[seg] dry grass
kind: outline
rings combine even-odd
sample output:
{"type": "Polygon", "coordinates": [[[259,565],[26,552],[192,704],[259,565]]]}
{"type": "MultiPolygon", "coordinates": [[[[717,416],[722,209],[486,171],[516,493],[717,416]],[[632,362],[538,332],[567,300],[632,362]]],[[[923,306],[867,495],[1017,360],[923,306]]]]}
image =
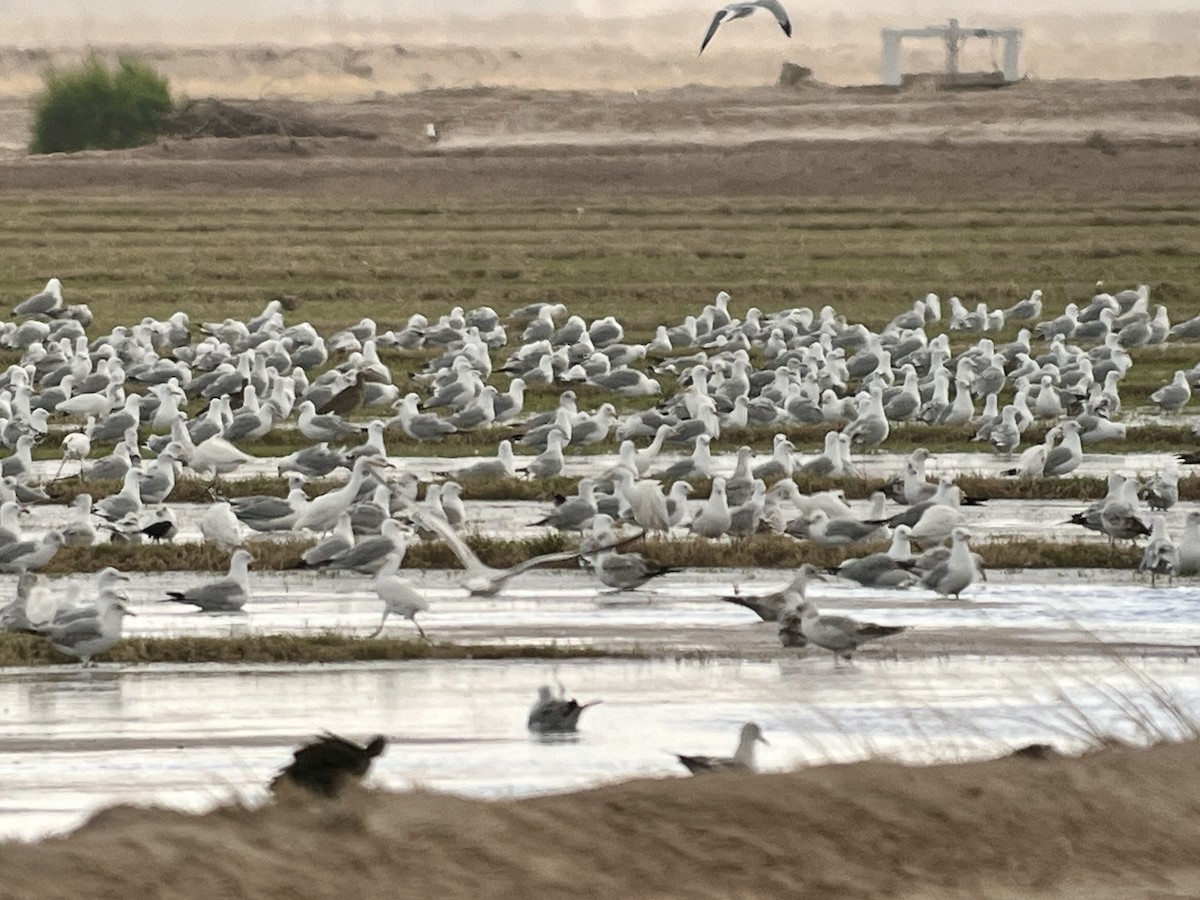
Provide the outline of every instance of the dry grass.
{"type": "MultiPolygon", "coordinates": [[[[286,635],[282,634],[214,637],[127,638],[97,659],[102,662],[121,663],[327,663],[364,661],[432,659],[436,660],[561,659],[591,658],[638,655],[631,653],[615,653],[578,646],[556,645],[462,645],[407,639],[355,637],[332,633],[310,635],[286,635]]],[[[32,635],[0,633],[0,666],[19,666],[72,663],[75,659],[59,653],[44,640],[32,635]]]]}
{"type": "Polygon", "coordinates": [[[104,810],[70,836],[0,847],[6,895],[17,900],[55,896],[298,897],[506,898],[511,897],[637,898],[692,897],[698,900],[800,896],[824,900],[862,900],[890,896],[947,898],[1011,897],[1114,898],[1197,895],[1200,788],[1192,775],[1200,758],[1200,745],[1190,742],[1137,750],[1118,747],[1076,758],[1010,759],[914,768],[882,760],[812,768],[790,773],[633,781],[565,795],[487,803],[419,789],[402,794],[356,789],[329,803],[285,795],[257,810],[231,804],[204,815],[125,806],[104,810]]]}
{"type": "MultiPolygon", "coordinates": [[[[782,535],[763,534],[716,542],[699,537],[647,536],[628,547],[661,564],[679,568],[740,567],[791,568],[806,562],[830,568],[846,559],[886,548],[886,543],[865,544],[851,548],[832,548],[782,535]]],[[[209,544],[191,543],[134,546],[107,543],[88,548],[62,548],[41,572],[49,575],[94,572],[111,565],[125,572],[223,571],[228,569],[229,554],[209,544]]],[[[975,545],[990,568],[1132,568],[1141,558],[1140,548],[1125,546],[1112,547],[1098,542],[999,540],[975,545]]],[[[538,555],[560,552],[578,546],[577,538],[553,531],[526,539],[506,539],[472,533],[464,538],[485,564],[505,569],[538,555]]],[[[311,540],[262,540],[248,542],[254,572],[302,569],[301,555],[314,544],[311,540]]],[[[411,569],[455,569],[461,566],[452,551],[442,541],[422,540],[409,543],[402,566],[411,569]]],[[[577,564],[569,561],[557,567],[570,569],[577,564]]]]}

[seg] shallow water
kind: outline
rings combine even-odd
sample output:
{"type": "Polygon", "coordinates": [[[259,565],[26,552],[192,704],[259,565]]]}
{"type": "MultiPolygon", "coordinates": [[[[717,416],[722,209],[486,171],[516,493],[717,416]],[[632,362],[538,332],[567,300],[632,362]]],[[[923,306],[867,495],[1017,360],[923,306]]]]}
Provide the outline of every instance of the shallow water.
{"type": "Polygon", "coordinates": [[[234,798],[257,803],[265,797],[264,785],[302,739],[326,729],[363,739],[380,732],[392,741],[373,769],[370,782],[399,791],[417,785],[474,797],[500,798],[572,789],[621,779],[683,775],[673,752],[729,754],[742,721],[757,720],[770,742],[758,757],[764,770],[881,754],[916,762],[988,757],[1037,740],[1076,749],[1089,728],[1137,737],[1138,732],[1102,688],[1139,702],[1147,718],[1170,730],[1170,714],[1149,697],[1148,675],[1182,708],[1200,710],[1199,664],[1165,660],[1122,662],[1110,659],[865,661],[836,669],[825,659],[706,663],[578,661],[555,665],[533,662],[419,662],[320,666],[151,666],[7,671],[0,675],[0,776],[6,788],[0,807],[0,836],[28,838],[74,826],[99,807],[116,802],[157,803],[197,810],[234,798]],[[560,681],[579,699],[604,701],[585,713],[575,740],[544,741],[528,736],[523,722],[538,685],[560,681]]]}
{"type": "MultiPolygon", "coordinates": [[[[1142,453],[1120,454],[1116,444],[1101,445],[1106,453],[1086,452],[1075,474],[1105,477],[1112,472],[1128,475],[1143,475],[1158,472],[1175,460],[1175,453],[1142,453]]],[[[926,467],[928,476],[968,474],[998,476],[1004,470],[1015,466],[1017,455],[1008,460],[994,453],[947,453],[931,455],[926,467]]],[[[429,480],[439,473],[453,473],[482,459],[492,458],[489,453],[474,457],[389,457],[396,470],[429,480]]],[[[854,472],[864,477],[889,477],[902,471],[909,454],[883,453],[854,455],[854,472]]],[[[618,462],[616,454],[582,454],[566,456],[563,475],[580,477],[603,472],[618,462]]],[[[279,458],[264,457],[253,460],[222,478],[235,480],[254,477],[278,475],[279,458]]],[[[712,453],[717,474],[727,476],[734,471],[736,453],[712,453]]],[[[36,461],[34,465],[34,480],[52,479],[59,466],[59,461],[36,461]]],[[[668,449],[660,455],[661,464],[651,467],[651,474],[683,457],[689,450],[668,449]]],[[[797,454],[797,461],[802,463],[814,458],[816,454],[797,454]]],[[[77,472],[73,462],[62,474],[69,477],[77,472]]],[[[756,462],[768,459],[769,452],[756,454],[756,462]]],[[[517,466],[521,467],[526,457],[518,455],[517,466]]],[[[638,439],[638,446],[644,446],[649,439],[638,439]]]]}

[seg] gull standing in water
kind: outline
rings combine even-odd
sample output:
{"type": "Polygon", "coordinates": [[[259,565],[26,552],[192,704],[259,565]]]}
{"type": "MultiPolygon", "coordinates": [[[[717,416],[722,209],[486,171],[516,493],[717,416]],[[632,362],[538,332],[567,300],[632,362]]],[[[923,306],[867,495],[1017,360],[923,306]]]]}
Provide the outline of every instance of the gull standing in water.
{"type": "Polygon", "coordinates": [[[577,730],[578,721],[583,711],[602,701],[592,701],[582,704],[574,699],[555,698],[549,686],[542,685],[539,689],[537,698],[527,718],[527,729],[537,734],[571,733],[577,730]]]}
{"type": "Polygon", "coordinates": [[[235,612],[241,610],[249,596],[248,566],[253,558],[249,550],[239,549],[233,553],[230,562],[230,570],[226,577],[219,580],[194,586],[183,592],[168,591],[168,599],[175,602],[194,605],[204,612],[235,612]]]}
{"type": "Polygon", "coordinates": [[[969,533],[965,528],[957,527],[951,533],[952,543],[948,557],[922,576],[920,580],[921,585],[936,592],[941,597],[960,599],[960,593],[980,578],[980,571],[976,560],[968,545],[969,533]]]}
{"type": "Polygon", "coordinates": [[[369,636],[374,637],[382,633],[388,615],[393,613],[409,619],[417,629],[422,639],[428,641],[428,637],[415,617],[418,612],[427,611],[429,607],[426,599],[412,584],[408,579],[401,577],[398,573],[404,554],[397,550],[389,554],[374,581],[373,587],[378,597],[384,604],[383,614],[378,628],[369,636]]]}
{"type": "Polygon", "coordinates": [[[717,11],[702,42],[700,53],[705,49],[722,23],[749,16],[759,9],[765,9],[772,13],[786,36],[792,37],[792,28],[787,12],[778,0],[750,0],[750,2],[740,2],[727,5],[717,11]]]}
{"type": "Polygon", "coordinates": [[[756,773],[757,769],[755,757],[756,744],[760,742],[764,744],[768,743],[763,736],[760,728],[756,723],[748,722],[741,727],[738,746],[732,757],[696,756],[676,754],[677,758],[693,775],[726,772],[756,773]]]}
{"type": "Polygon", "coordinates": [[[852,654],[862,643],[896,634],[905,630],[904,626],[886,626],[860,622],[850,617],[822,615],[814,603],[797,593],[787,601],[787,605],[779,618],[781,639],[793,623],[793,618],[798,616],[800,630],[807,641],[834,654],[835,666],[840,659],[850,660],[852,654]]]}
{"type": "Polygon", "coordinates": [[[91,665],[93,656],[106,652],[121,640],[124,615],[136,615],[125,606],[124,597],[117,593],[114,586],[114,581],[127,581],[128,577],[109,566],[97,576],[98,594],[95,605],[59,611],[51,622],[34,626],[34,633],[46,638],[59,652],[79,658],[83,667],[91,665]]]}

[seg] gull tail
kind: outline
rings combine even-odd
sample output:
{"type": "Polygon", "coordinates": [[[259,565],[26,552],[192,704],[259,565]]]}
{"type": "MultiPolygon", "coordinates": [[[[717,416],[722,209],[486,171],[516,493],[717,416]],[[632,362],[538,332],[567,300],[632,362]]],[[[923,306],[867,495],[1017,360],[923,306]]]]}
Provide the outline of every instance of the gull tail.
{"type": "Polygon", "coordinates": [[[862,625],[858,630],[858,635],[864,639],[870,639],[886,637],[900,633],[906,630],[907,626],[883,626],[871,623],[862,625]]]}

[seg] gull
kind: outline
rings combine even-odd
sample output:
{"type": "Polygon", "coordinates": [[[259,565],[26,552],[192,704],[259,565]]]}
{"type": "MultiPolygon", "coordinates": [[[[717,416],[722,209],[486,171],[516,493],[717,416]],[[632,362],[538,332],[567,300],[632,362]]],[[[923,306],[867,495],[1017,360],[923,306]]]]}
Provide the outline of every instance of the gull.
{"type": "Polygon", "coordinates": [[[90,547],[95,543],[97,535],[95,528],[91,525],[91,512],[92,498],[90,494],[82,493],[75,498],[72,507],[74,514],[72,521],[61,529],[64,545],[70,547],[90,547]]]}
{"type": "Polygon", "coordinates": [[[590,478],[584,478],[578,484],[578,495],[561,503],[548,515],[534,524],[538,526],[548,526],[563,530],[583,530],[597,513],[594,481],[590,478]]]}
{"type": "Polygon", "coordinates": [[[679,570],[673,567],[662,566],[647,559],[638,553],[620,553],[609,549],[593,555],[591,564],[595,575],[602,584],[617,591],[637,589],[653,578],[679,570]]]}
{"type": "Polygon", "coordinates": [[[447,522],[418,508],[413,508],[412,514],[426,528],[439,534],[466,570],[461,579],[461,584],[473,596],[495,596],[503,591],[510,580],[528,570],[538,567],[572,560],[580,556],[578,551],[565,551],[533,557],[508,569],[493,568],[482,563],[476,554],[447,522]]]}
{"type": "Polygon", "coordinates": [[[865,642],[893,635],[905,630],[904,626],[883,626],[872,623],[864,623],[845,616],[822,615],[813,602],[797,594],[788,598],[779,620],[781,637],[787,629],[793,628],[798,617],[800,631],[807,641],[832,653],[836,664],[842,659],[850,660],[852,653],[865,642]]]}
{"type": "Polygon", "coordinates": [[[318,415],[312,400],[304,400],[299,404],[297,427],[304,436],[314,441],[340,441],[361,433],[361,427],[344,421],[341,417],[332,414],[318,415]]]}
{"type": "Polygon", "coordinates": [[[945,561],[939,564],[921,576],[920,581],[922,586],[935,591],[941,597],[960,599],[961,592],[980,578],[981,574],[976,560],[968,545],[969,533],[965,528],[954,528],[951,534],[952,543],[949,554],[945,561]]]}
{"type": "Polygon", "coordinates": [[[80,462],[80,470],[79,475],[82,479],[82,461],[90,455],[91,449],[91,442],[86,433],[81,431],[68,433],[63,439],[61,443],[63,454],[59,469],[55,472],[54,479],[58,478],[68,460],[75,460],[80,462]]]}
{"type": "Polygon", "coordinates": [[[370,422],[367,427],[367,437],[364,443],[346,452],[345,458],[352,461],[360,456],[378,456],[386,459],[387,453],[384,437],[386,426],[382,420],[377,419],[370,422]]]}
{"type": "Polygon", "coordinates": [[[1156,585],[1156,580],[1159,575],[1165,575],[1171,580],[1180,568],[1180,549],[1169,537],[1166,530],[1166,518],[1158,513],[1152,522],[1150,539],[1138,567],[1138,572],[1150,572],[1152,586],[1156,585]]]}
{"type": "Polygon", "coordinates": [[[382,522],[379,534],[367,537],[360,541],[353,547],[325,563],[323,567],[329,570],[352,571],[368,574],[375,571],[392,555],[396,555],[402,559],[406,549],[406,545],[401,524],[395,520],[388,518],[382,522]]]}
{"type": "Polygon", "coordinates": [[[231,557],[229,573],[225,578],[212,582],[198,584],[182,592],[168,591],[168,599],[174,602],[196,605],[202,612],[233,612],[241,610],[249,596],[248,566],[253,557],[246,549],[237,549],[231,557]]]}
{"type": "MultiPolygon", "coordinates": [[[[309,478],[324,477],[339,468],[351,465],[350,455],[343,455],[340,451],[331,450],[326,442],[322,442],[303,448],[281,459],[276,469],[281,476],[292,471],[309,478]]],[[[356,453],[354,459],[361,455],[375,455],[371,453],[356,453]]]]}
{"type": "Polygon", "coordinates": [[[731,757],[699,756],[676,754],[676,758],[694,775],[727,772],[753,773],[757,770],[755,758],[756,744],[760,742],[764,744],[768,743],[764,737],[760,728],[756,723],[748,722],[741,727],[737,749],[731,757]]]}
{"type": "Polygon", "coordinates": [[[34,632],[45,638],[60,652],[78,658],[84,668],[91,665],[94,656],[108,651],[121,640],[123,620],[126,615],[136,615],[125,606],[124,598],[105,588],[100,594],[95,606],[69,612],[49,623],[34,626],[34,632]]]}
{"type": "Polygon", "coordinates": [[[847,546],[870,538],[877,533],[879,526],[844,518],[831,519],[826,510],[818,509],[813,515],[807,527],[807,537],[824,546],[847,546]]]}
{"type": "Polygon", "coordinates": [[[1179,559],[1177,570],[1178,575],[1191,575],[1200,574],[1200,511],[1189,511],[1186,516],[1184,529],[1177,544],[1179,559]]]}
{"type": "Polygon", "coordinates": [[[140,483],[144,476],[139,470],[132,468],[125,473],[122,490],[118,493],[104,498],[96,502],[95,509],[97,514],[110,521],[116,521],[131,515],[136,518],[142,511],[143,505],[140,494],[140,483]]]}
{"type": "Polygon", "coordinates": [[[671,487],[666,499],[669,522],[671,526],[681,525],[688,512],[687,498],[694,490],[693,486],[687,481],[677,481],[671,487]]]}
{"type": "Polygon", "coordinates": [[[25,316],[52,316],[63,307],[62,285],[60,280],[56,277],[49,280],[43,290],[17,305],[12,312],[14,318],[25,316]]]}
{"type": "Polygon", "coordinates": [[[198,526],[204,540],[226,551],[231,551],[243,543],[239,521],[229,502],[222,501],[211,506],[198,521],[198,526]]]}
{"type": "Polygon", "coordinates": [[[668,531],[672,525],[666,496],[663,495],[661,482],[651,479],[642,479],[635,482],[626,489],[625,496],[630,508],[630,512],[635,523],[645,531],[668,531]]]}
{"type": "Polygon", "coordinates": [[[542,685],[538,691],[538,696],[529,713],[526,726],[531,733],[542,734],[571,733],[577,730],[578,721],[583,711],[602,702],[592,701],[580,705],[575,699],[554,698],[550,686],[542,685]]]}
{"type": "Polygon", "coordinates": [[[286,498],[263,496],[254,496],[234,499],[231,503],[232,510],[239,521],[257,532],[288,531],[294,530],[296,521],[307,507],[308,499],[298,478],[289,482],[290,488],[286,498]]]}
{"type": "MultiPolygon", "coordinates": [[[[918,576],[912,571],[914,564],[906,559],[898,559],[884,552],[879,552],[860,558],[844,560],[838,567],[829,569],[830,573],[842,578],[854,581],[865,587],[884,587],[899,588],[908,587],[916,581],[918,576]]],[[[907,535],[907,526],[899,526],[904,529],[907,535]]]]}
{"type": "Polygon", "coordinates": [[[1140,498],[1146,501],[1148,506],[1154,511],[1165,511],[1177,504],[1179,493],[1178,489],[1179,471],[1175,464],[1171,463],[1160,473],[1149,480],[1140,488],[1139,493],[1140,498]]]}
{"type": "Polygon", "coordinates": [[[326,734],[293,752],[293,760],[271,782],[270,789],[277,792],[282,784],[289,783],[309,792],[324,797],[335,797],[347,781],[360,781],[367,773],[373,759],[382,754],[387,742],[384,736],[376,736],[367,745],[362,746],[331,733],[326,734]]]}
{"type": "Polygon", "coordinates": [[[748,608],[756,613],[763,622],[776,622],[788,596],[793,595],[805,596],[807,582],[810,577],[821,577],[819,571],[813,566],[805,564],[800,567],[790,583],[780,590],[763,595],[745,596],[738,594],[724,596],[720,599],[748,608]]]}
{"type": "Polygon", "coordinates": [[[523,470],[535,478],[544,478],[556,476],[562,473],[564,465],[563,450],[567,442],[567,434],[560,429],[554,428],[547,433],[545,449],[526,466],[523,470]]]}
{"type": "Polygon", "coordinates": [[[727,5],[717,11],[703,40],[699,53],[702,53],[715,34],[720,25],[724,22],[742,18],[749,16],[759,9],[764,9],[772,13],[786,36],[791,37],[792,33],[792,27],[787,13],[783,6],[776,0],[751,0],[751,2],[740,2],[727,5]]]}
{"type": "Polygon", "coordinates": [[[0,572],[9,573],[22,573],[39,569],[47,564],[63,544],[63,537],[59,531],[49,531],[38,541],[23,540],[0,548],[0,572]]]}
{"type": "Polygon", "coordinates": [[[1080,424],[1075,421],[1067,421],[1061,427],[1062,439],[1060,444],[1047,452],[1042,469],[1042,477],[1055,477],[1073,472],[1079,466],[1082,460],[1082,450],[1080,438],[1080,424]]]}
{"type": "Polygon", "coordinates": [[[1178,412],[1190,401],[1192,392],[1184,370],[1176,370],[1172,382],[1158,389],[1151,394],[1149,399],[1166,412],[1178,412]]]}
{"type": "Polygon", "coordinates": [[[694,517],[689,527],[691,533],[710,538],[718,538],[724,536],[731,526],[731,516],[726,497],[726,480],[719,476],[713,480],[709,499],[694,517]]]}
{"type": "MultiPolygon", "coordinates": [[[[454,476],[460,480],[478,480],[508,478],[515,477],[515,462],[511,441],[506,439],[500,442],[497,448],[497,458],[485,460],[469,465],[454,472],[454,476]]],[[[559,450],[561,456],[561,446],[559,450]]]]}
{"type": "Polygon", "coordinates": [[[349,510],[339,513],[332,534],[304,552],[301,557],[301,567],[315,568],[325,564],[354,547],[354,538],[349,510]]]}
{"type": "Polygon", "coordinates": [[[246,454],[220,436],[213,436],[197,446],[189,462],[190,467],[200,474],[211,473],[215,476],[230,473],[254,458],[246,454]]]}
{"type": "Polygon", "coordinates": [[[388,555],[373,582],[373,589],[384,605],[383,613],[379,626],[370,636],[374,637],[382,633],[388,614],[395,614],[410,620],[417,629],[422,639],[429,640],[420,624],[416,620],[416,614],[429,609],[427,599],[413,586],[412,582],[398,574],[404,551],[394,551],[388,555]]]}
{"type": "Polygon", "coordinates": [[[377,468],[391,466],[379,457],[360,457],[355,460],[349,481],[343,487],[312,499],[298,517],[295,523],[296,529],[305,528],[321,534],[332,529],[341,513],[348,510],[360,492],[369,467],[377,468]]]}
{"type": "Polygon", "coordinates": [[[697,439],[691,455],[675,462],[666,469],[657,473],[654,478],[668,482],[712,477],[715,471],[714,464],[710,452],[711,436],[703,433],[697,439]]]}

